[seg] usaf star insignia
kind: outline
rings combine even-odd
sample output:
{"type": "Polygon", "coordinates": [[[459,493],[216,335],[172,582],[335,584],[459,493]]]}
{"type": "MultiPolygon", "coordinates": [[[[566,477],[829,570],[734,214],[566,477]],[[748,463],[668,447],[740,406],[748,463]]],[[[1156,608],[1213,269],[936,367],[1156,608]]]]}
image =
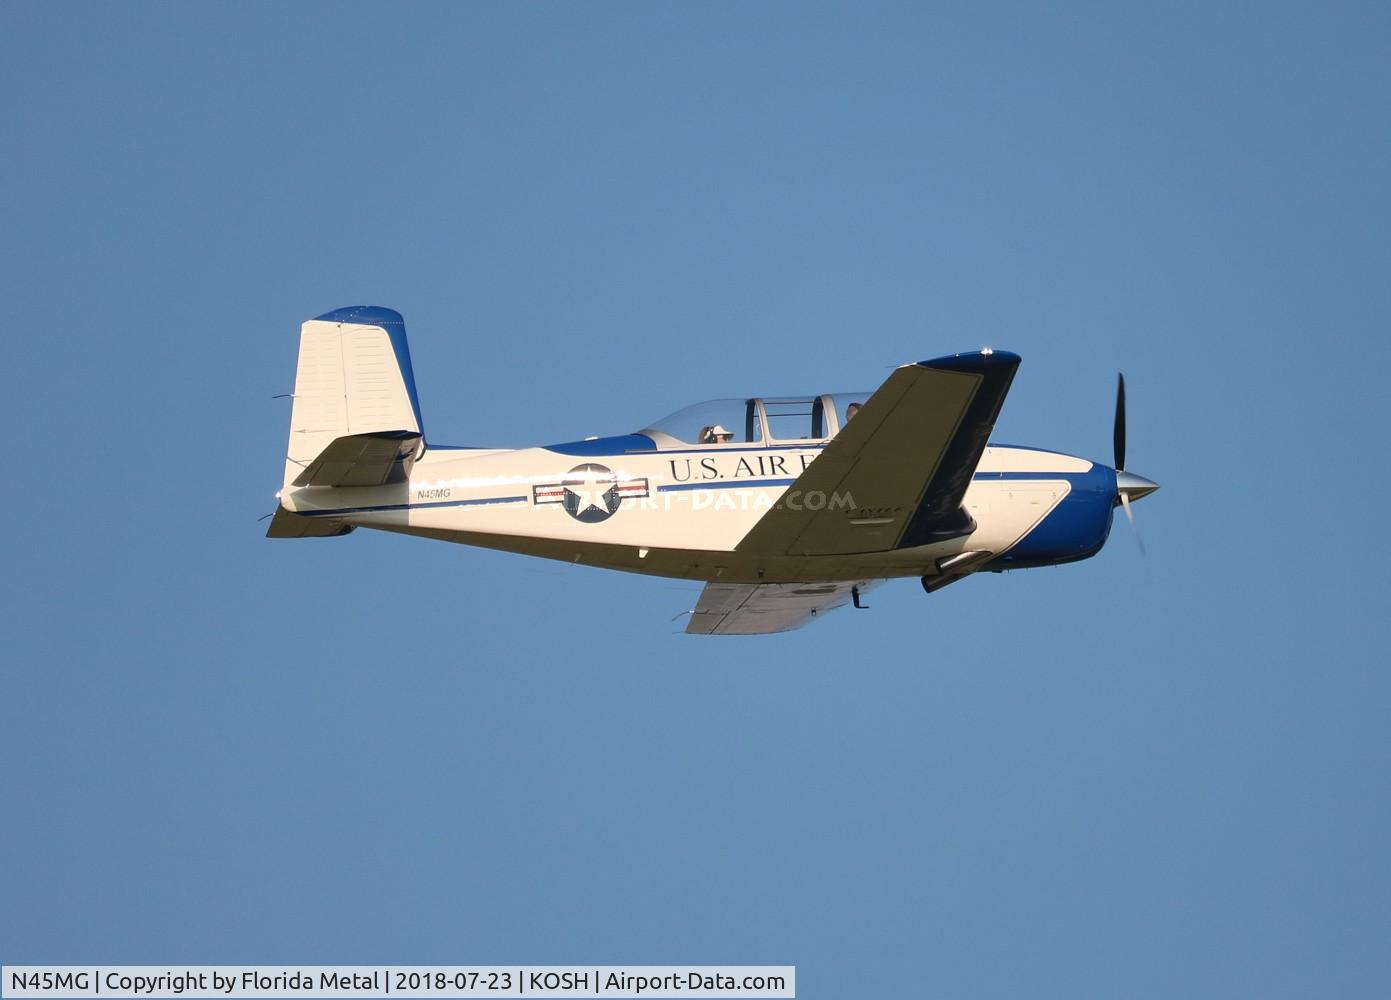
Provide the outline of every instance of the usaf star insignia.
{"type": "Polygon", "coordinates": [[[573,468],[560,483],[533,486],[533,501],[535,505],[560,503],[569,515],[584,523],[596,523],[604,521],[615,513],[624,499],[638,499],[650,496],[647,478],[622,480],[610,469],[600,464],[586,463],[573,468]]]}

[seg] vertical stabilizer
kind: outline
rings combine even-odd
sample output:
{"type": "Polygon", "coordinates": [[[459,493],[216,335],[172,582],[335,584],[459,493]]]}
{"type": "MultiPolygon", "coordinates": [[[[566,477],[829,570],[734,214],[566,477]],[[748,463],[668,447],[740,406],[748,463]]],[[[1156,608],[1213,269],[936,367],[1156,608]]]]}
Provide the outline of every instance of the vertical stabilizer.
{"type": "Polygon", "coordinates": [[[376,306],[357,306],[335,310],[302,324],[284,483],[289,486],[339,437],[389,432],[422,435],[423,431],[403,318],[393,310],[376,306]]]}

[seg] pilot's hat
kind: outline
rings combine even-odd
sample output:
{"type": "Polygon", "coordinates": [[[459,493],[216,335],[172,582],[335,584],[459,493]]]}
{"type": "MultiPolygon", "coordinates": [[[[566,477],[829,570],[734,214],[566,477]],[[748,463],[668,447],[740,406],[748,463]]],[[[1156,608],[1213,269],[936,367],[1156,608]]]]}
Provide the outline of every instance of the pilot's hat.
{"type": "Polygon", "coordinates": [[[716,424],[710,430],[711,436],[722,436],[720,435],[732,436],[732,434],[721,425],[716,424]]]}

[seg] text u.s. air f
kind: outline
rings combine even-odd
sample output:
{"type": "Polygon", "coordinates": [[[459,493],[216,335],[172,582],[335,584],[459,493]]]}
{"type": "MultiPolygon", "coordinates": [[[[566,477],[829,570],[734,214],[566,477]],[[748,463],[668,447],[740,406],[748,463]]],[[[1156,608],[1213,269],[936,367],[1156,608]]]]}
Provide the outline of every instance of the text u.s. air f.
{"type": "Polygon", "coordinates": [[[360,305],[327,313],[302,325],[284,482],[267,536],[289,538],[343,535],[360,526],[645,574],[704,581],[704,589],[688,621],[687,632],[728,635],[787,631],[861,598],[872,585],[889,578],[918,576],[929,593],[978,572],[1051,566],[1091,557],[1106,543],[1114,511],[1159,489],[1156,483],[1125,470],[1125,393],[1120,380],[1115,417],[1113,467],[1053,451],[988,443],[1020,357],[989,349],[903,365],[875,391],[717,400],[685,408],[635,433],[520,449],[449,447],[426,442],[402,317],[390,309],[360,305]]]}

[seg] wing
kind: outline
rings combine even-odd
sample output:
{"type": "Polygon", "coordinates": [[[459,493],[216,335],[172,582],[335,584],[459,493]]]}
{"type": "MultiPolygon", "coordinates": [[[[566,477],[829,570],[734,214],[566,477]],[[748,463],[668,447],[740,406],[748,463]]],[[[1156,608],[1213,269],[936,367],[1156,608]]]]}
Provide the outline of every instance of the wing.
{"type": "Polygon", "coordinates": [[[986,351],[906,365],[896,370],[736,547],[736,551],[785,555],[827,555],[885,551],[922,545],[970,533],[975,523],[960,506],[1021,359],[1016,354],[986,351]]]}
{"type": "Polygon", "coordinates": [[[766,634],[796,629],[834,609],[853,602],[852,590],[857,587],[862,595],[881,581],[846,581],[831,583],[743,584],[708,583],[690,617],[686,631],[695,634],[739,635],[766,634]]]}

